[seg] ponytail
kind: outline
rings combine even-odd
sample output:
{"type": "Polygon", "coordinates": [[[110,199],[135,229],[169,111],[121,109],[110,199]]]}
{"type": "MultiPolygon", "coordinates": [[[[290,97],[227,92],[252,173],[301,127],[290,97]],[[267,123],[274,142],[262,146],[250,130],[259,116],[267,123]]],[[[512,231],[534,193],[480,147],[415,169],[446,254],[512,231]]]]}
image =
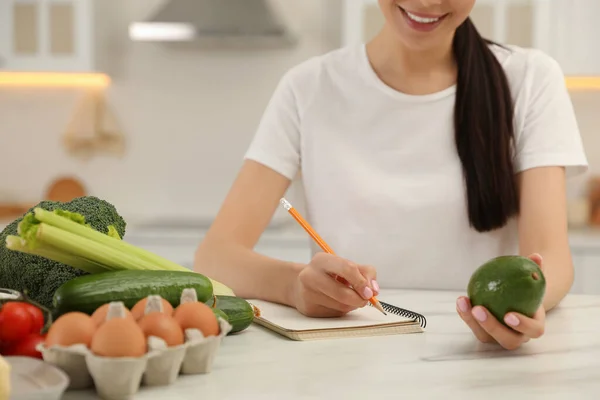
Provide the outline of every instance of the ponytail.
{"type": "Polygon", "coordinates": [[[481,232],[491,231],[504,226],[509,219],[519,211],[519,199],[512,158],[512,147],[514,138],[513,107],[509,84],[503,68],[488,46],[494,43],[484,39],[478,32],[471,20],[467,19],[456,31],[452,49],[458,66],[456,101],[454,113],[455,140],[459,157],[461,161],[466,187],[469,220],[470,226],[481,232]]]}

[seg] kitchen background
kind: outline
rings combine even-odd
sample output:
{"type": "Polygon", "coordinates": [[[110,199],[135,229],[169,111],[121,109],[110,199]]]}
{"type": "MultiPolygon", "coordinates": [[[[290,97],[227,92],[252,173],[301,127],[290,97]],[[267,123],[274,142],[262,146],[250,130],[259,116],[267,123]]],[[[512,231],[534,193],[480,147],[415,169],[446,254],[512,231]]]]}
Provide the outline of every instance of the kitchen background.
{"type": "MultiPolygon", "coordinates": [[[[264,109],[282,74],[296,63],[339,47],[366,40],[381,27],[381,17],[374,0],[211,0],[0,0],[0,172],[0,225],[13,219],[25,208],[43,198],[60,198],[83,194],[98,195],[113,203],[130,223],[126,239],[190,267],[194,251],[234,179],[264,109]],[[259,10],[268,5],[289,37],[251,41],[174,41],[141,40],[143,35],[160,33],[186,37],[185,25],[169,31],[133,23],[150,21],[163,6],[173,6],[168,22],[234,24],[233,15],[245,16],[236,23],[269,31],[269,22],[259,10]]],[[[569,183],[571,238],[577,273],[573,292],[600,293],[600,196],[594,186],[600,174],[600,48],[597,42],[600,29],[594,18],[600,11],[599,0],[478,0],[472,17],[484,35],[501,42],[542,48],[563,65],[591,167],[590,173],[569,183]]],[[[301,261],[309,260],[308,237],[284,211],[280,209],[256,250],[272,256],[301,261]]],[[[302,186],[295,181],[287,197],[302,211],[302,186]]]]}

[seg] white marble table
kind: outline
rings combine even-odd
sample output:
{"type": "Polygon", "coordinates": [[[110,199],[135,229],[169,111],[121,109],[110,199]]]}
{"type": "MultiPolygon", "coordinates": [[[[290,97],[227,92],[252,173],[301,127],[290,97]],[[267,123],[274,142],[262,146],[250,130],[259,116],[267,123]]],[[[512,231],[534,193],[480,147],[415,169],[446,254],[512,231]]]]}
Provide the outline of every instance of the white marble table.
{"type": "MultiPolygon", "coordinates": [[[[213,369],[210,375],[182,377],[173,386],[157,389],[143,389],[135,396],[136,400],[188,399],[198,400],[246,399],[275,400],[317,399],[484,399],[600,399],[600,296],[569,296],[560,306],[548,315],[546,334],[540,339],[527,343],[518,351],[508,352],[495,346],[479,344],[454,311],[457,293],[439,292],[395,292],[383,291],[380,300],[423,313],[429,320],[424,334],[301,342],[290,341],[254,325],[238,336],[226,337],[213,369]]],[[[63,400],[85,400],[98,399],[93,394],[82,392],[68,392],[63,400]]]]}

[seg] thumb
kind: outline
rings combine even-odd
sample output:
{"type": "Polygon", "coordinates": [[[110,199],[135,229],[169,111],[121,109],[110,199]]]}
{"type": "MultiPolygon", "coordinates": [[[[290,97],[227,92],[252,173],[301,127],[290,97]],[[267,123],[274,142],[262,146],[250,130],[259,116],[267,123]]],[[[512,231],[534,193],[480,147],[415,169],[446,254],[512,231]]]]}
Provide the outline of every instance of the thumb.
{"type": "Polygon", "coordinates": [[[380,288],[376,280],[377,276],[377,273],[375,268],[371,266],[365,265],[359,265],[358,268],[361,273],[367,280],[369,286],[373,291],[375,296],[379,294],[380,288]]]}
{"type": "Polygon", "coordinates": [[[542,256],[538,253],[533,253],[527,258],[529,258],[537,264],[543,271],[543,260],[542,256]]]}

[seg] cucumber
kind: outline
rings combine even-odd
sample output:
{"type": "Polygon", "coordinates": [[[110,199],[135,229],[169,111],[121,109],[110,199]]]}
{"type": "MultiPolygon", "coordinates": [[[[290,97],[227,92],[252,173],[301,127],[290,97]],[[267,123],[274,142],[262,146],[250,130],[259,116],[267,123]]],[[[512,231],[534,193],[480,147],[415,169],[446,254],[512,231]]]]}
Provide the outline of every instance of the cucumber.
{"type": "Polygon", "coordinates": [[[211,308],[213,312],[217,317],[229,322],[229,319],[227,315],[222,310],[215,308],[211,308]]]}
{"type": "Polygon", "coordinates": [[[254,320],[254,309],[247,301],[239,297],[220,295],[216,295],[216,303],[212,298],[204,303],[212,307],[220,310],[227,315],[228,321],[232,328],[230,334],[238,333],[248,328],[254,320]]]}
{"type": "Polygon", "coordinates": [[[98,308],[104,304],[114,301],[122,301],[129,310],[140,300],[150,295],[159,295],[170,303],[174,308],[178,306],[183,289],[190,288],[195,289],[199,301],[204,302],[213,299],[213,289],[211,281],[205,276],[191,271],[122,270],[105,272],[81,276],[66,282],[58,288],[53,297],[54,315],[61,315],[67,312],[78,311],[90,315],[98,308]]]}

